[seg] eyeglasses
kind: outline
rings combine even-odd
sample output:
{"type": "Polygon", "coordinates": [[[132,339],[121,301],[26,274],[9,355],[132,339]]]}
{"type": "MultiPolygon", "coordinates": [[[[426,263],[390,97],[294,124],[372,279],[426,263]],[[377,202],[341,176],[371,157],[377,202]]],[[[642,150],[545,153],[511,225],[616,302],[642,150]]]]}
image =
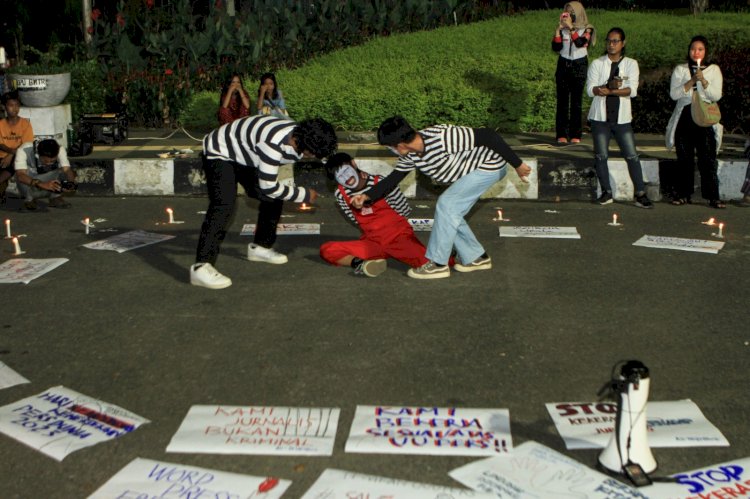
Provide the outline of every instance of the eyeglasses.
{"type": "Polygon", "coordinates": [[[607,39],[604,41],[608,44],[615,45],[623,41],[619,39],[607,39]]]}

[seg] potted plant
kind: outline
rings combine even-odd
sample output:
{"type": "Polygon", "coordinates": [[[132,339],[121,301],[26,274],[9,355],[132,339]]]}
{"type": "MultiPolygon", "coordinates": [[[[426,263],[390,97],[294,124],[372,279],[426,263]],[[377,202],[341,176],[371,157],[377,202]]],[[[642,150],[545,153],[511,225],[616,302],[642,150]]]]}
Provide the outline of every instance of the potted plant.
{"type": "Polygon", "coordinates": [[[17,90],[21,103],[28,107],[39,107],[56,106],[64,100],[70,90],[71,78],[69,69],[66,64],[61,63],[59,54],[63,44],[54,44],[46,54],[32,47],[26,47],[26,51],[38,55],[38,62],[30,64],[23,63],[9,69],[8,71],[11,82],[11,86],[17,90]]]}

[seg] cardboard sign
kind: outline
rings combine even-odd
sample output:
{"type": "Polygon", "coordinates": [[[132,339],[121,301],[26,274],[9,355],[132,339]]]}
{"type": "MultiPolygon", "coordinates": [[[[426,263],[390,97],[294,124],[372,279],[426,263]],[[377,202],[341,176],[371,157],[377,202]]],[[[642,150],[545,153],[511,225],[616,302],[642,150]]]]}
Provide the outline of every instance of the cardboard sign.
{"type": "Polygon", "coordinates": [[[429,218],[423,219],[413,218],[409,218],[408,221],[411,226],[415,232],[420,231],[418,232],[425,231],[431,231],[433,226],[434,220],[429,218]]]}
{"type": "Polygon", "coordinates": [[[515,448],[509,456],[497,456],[474,462],[451,471],[448,475],[474,490],[493,494],[496,498],[507,499],[577,498],[598,499],[646,499],[650,497],[624,483],[600,473],[541,444],[532,441],[526,442],[515,448]]]}
{"type": "Polygon", "coordinates": [[[725,243],[720,241],[716,241],[670,237],[645,235],[632,244],[638,246],[654,248],[668,249],[716,254],[723,248],[725,243]]]}
{"type": "Polygon", "coordinates": [[[500,226],[499,231],[500,237],[513,237],[536,238],[552,238],[575,239],[581,239],[576,227],[556,227],[534,226],[500,226]]]}
{"type": "Polygon", "coordinates": [[[51,271],[69,261],[67,258],[37,259],[22,259],[18,258],[9,260],[0,265],[0,283],[20,283],[27,284],[33,280],[51,271]]]}
{"type": "Polygon", "coordinates": [[[174,238],[175,236],[147,232],[140,230],[134,230],[98,241],[82,245],[87,248],[97,250],[108,250],[120,253],[165,241],[174,238]]]}
{"type": "Polygon", "coordinates": [[[722,499],[750,497],[750,458],[739,459],[686,472],[673,475],[677,483],[657,483],[640,489],[649,499],[722,499]]]}
{"type": "MultiPolygon", "coordinates": [[[[277,235],[320,235],[320,224],[316,223],[281,223],[277,225],[277,235]]],[[[244,224],[240,232],[240,236],[252,236],[255,234],[256,224],[244,224]]]]}
{"type": "Polygon", "coordinates": [[[61,386],[56,386],[42,393],[5,406],[0,407],[0,431],[13,438],[59,461],[63,460],[67,455],[77,450],[126,435],[149,421],[120,407],[81,394],[61,386]]]}
{"type": "Polygon", "coordinates": [[[302,499],[426,499],[456,499],[463,498],[490,499],[496,497],[491,494],[480,493],[464,489],[444,487],[402,480],[350,472],[334,469],[326,469],[308,491],[303,495],[302,499]]]}
{"type": "MultiPolygon", "coordinates": [[[[718,429],[706,419],[696,404],[690,400],[658,401],[648,402],[646,409],[648,431],[648,442],[651,447],[682,447],[729,446],[728,442],[718,429]]],[[[614,433],[617,405],[613,402],[568,402],[546,404],[547,409],[568,449],[605,448],[614,433]]]]}
{"type": "Polygon", "coordinates": [[[413,454],[481,456],[501,454],[509,452],[512,447],[509,410],[503,409],[367,406],[357,406],[350,432],[345,448],[346,452],[364,453],[413,454]]]}
{"type": "Polygon", "coordinates": [[[29,381],[2,362],[0,362],[0,389],[6,388],[14,386],[21,384],[29,383],[29,381]]]}
{"type": "Polygon", "coordinates": [[[307,408],[285,407],[196,405],[191,407],[180,427],[167,447],[167,452],[237,454],[282,455],[332,455],[340,410],[336,408],[307,408]]]}
{"type": "Polygon", "coordinates": [[[290,485],[291,481],[250,476],[183,465],[136,458],[122,469],[91,495],[88,499],[133,498],[201,498],[248,499],[252,498],[279,499],[290,485]]]}

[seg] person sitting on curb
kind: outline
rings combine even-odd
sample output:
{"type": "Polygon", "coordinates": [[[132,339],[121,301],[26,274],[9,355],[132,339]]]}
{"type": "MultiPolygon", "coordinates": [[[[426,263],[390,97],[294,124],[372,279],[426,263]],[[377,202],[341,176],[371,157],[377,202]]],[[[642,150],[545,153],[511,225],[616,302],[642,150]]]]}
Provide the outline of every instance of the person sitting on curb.
{"type": "Polygon", "coordinates": [[[8,93],[3,95],[2,99],[5,109],[6,117],[0,120],[0,204],[4,204],[5,200],[5,192],[9,181],[15,173],[14,166],[14,160],[16,151],[23,143],[30,142],[34,140],[33,128],[29,120],[19,116],[20,104],[17,93],[8,93]]]}
{"type": "Polygon", "coordinates": [[[406,218],[411,213],[411,208],[399,188],[395,188],[384,198],[360,210],[352,209],[351,202],[352,196],[361,193],[380,182],[384,177],[367,173],[358,169],[355,161],[348,153],[337,153],[331,157],[325,165],[328,173],[333,176],[338,184],[335,193],[335,197],[344,215],[359,227],[362,233],[360,239],[347,241],[329,241],[320,246],[320,257],[332,265],[353,267],[355,275],[376,277],[386,270],[388,258],[394,258],[414,268],[419,267],[428,262],[425,256],[426,248],[415,236],[413,229],[406,218]]]}
{"type": "Polygon", "coordinates": [[[49,196],[49,207],[58,208],[68,208],[72,205],[63,198],[63,193],[76,191],[77,187],[75,171],[70,167],[65,148],[61,147],[54,139],[46,139],[36,142],[26,142],[17,150],[15,159],[16,181],[20,195],[24,198],[24,208],[28,210],[36,210],[38,206],[35,199],[49,196]]]}

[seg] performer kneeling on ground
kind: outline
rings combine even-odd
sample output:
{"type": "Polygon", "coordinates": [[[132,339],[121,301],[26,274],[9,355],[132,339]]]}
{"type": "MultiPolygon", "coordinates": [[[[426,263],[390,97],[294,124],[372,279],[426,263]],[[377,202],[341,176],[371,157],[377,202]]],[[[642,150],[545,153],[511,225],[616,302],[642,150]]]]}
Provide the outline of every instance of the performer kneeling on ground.
{"type": "Polygon", "coordinates": [[[202,226],[196,254],[196,263],[190,268],[190,283],[217,290],[231,285],[231,280],[217,271],[214,266],[234,209],[238,182],[242,185],[248,195],[260,201],[254,242],[248,246],[248,260],[282,265],[288,261],[287,256],[272,250],[276,237],[277,224],[280,220],[284,199],[299,203],[314,203],[318,195],[315,190],[283,185],[278,182],[279,167],[283,164],[292,164],[303,157],[323,159],[336,151],[337,141],[333,126],[321,119],[311,119],[296,123],[290,120],[267,116],[252,116],[238,119],[211,132],[203,139],[204,167],[210,203],[202,226]]]}
{"type": "Polygon", "coordinates": [[[426,248],[416,237],[411,226],[406,218],[411,212],[411,208],[399,188],[395,187],[385,198],[361,209],[352,209],[351,202],[352,196],[359,194],[379,183],[384,177],[359,170],[353,158],[345,153],[338,153],[331,157],[326,164],[326,168],[334,177],[338,184],[335,193],[336,199],[345,216],[357,225],[362,233],[360,240],[325,242],[320,249],[320,255],[326,261],[334,265],[351,266],[355,274],[375,278],[387,269],[386,258],[394,258],[412,267],[420,267],[429,261],[425,256],[426,248]]]}
{"type": "Polygon", "coordinates": [[[376,186],[365,193],[353,197],[352,205],[361,208],[367,200],[376,201],[395,186],[412,170],[416,169],[439,182],[451,184],[438,198],[426,256],[430,261],[418,268],[410,269],[406,275],[418,279],[431,279],[450,277],[449,258],[454,246],[462,264],[456,263],[454,269],[460,272],[470,272],[492,268],[491,260],[471,230],[464,218],[483,193],[506,175],[506,166],[509,162],[524,182],[532,169],[520,159],[493,129],[477,129],[451,125],[438,125],[416,132],[403,117],[395,116],[384,121],[378,131],[379,144],[387,146],[399,156],[395,170],[376,186]]]}

